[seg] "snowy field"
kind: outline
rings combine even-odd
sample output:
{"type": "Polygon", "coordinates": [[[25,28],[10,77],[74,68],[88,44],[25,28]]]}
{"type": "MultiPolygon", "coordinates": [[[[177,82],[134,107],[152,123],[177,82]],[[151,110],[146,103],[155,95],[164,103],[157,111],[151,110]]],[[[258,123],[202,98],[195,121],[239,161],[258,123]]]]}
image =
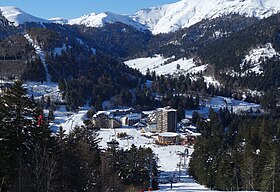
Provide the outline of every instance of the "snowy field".
{"type": "Polygon", "coordinates": [[[162,75],[178,73],[178,72],[195,73],[206,70],[207,65],[197,66],[196,65],[192,58],[190,59],[185,59],[185,58],[169,62],[167,61],[170,60],[174,60],[174,58],[165,58],[159,55],[155,55],[154,57],[143,58],[139,58],[131,60],[125,62],[125,64],[132,68],[138,69],[142,74],[146,74],[146,73],[149,68],[150,72],[155,71],[157,75],[162,75]],[[178,64],[181,67],[177,68],[178,64]]]}
{"type": "MultiPolygon", "coordinates": [[[[192,74],[191,78],[193,79],[191,80],[196,80],[195,74],[206,71],[208,65],[203,65],[197,66],[192,58],[190,59],[186,59],[184,58],[173,61],[174,59],[173,57],[169,58],[165,58],[159,55],[155,55],[154,57],[142,58],[132,59],[134,60],[125,61],[125,64],[130,67],[136,69],[138,69],[142,74],[146,74],[146,73],[149,68],[150,72],[154,71],[158,75],[164,75],[171,74],[169,75],[180,74],[192,74]]],[[[204,76],[204,80],[208,87],[210,83],[217,87],[220,87],[221,85],[218,81],[213,78],[215,77],[208,76],[204,76]]]]}
{"type": "Polygon", "coordinates": [[[209,112],[210,107],[216,111],[217,111],[222,108],[223,109],[227,107],[229,111],[230,111],[237,114],[244,112],[250,112],[248,111],[252,110],[252,112],[260,111],[261,113],[262,109],[261,106],[259,104],[251,103],[240,100],[236,100],[232,98],[225,97],[219,96],[217,96],[203,102],[201,107],[197,110],[188,110],[184,111],[187,112],[184,114],[188,117],[191,117],[193,113],[193,112],[197,112],[205,117],[207,117],[209,112]]]}

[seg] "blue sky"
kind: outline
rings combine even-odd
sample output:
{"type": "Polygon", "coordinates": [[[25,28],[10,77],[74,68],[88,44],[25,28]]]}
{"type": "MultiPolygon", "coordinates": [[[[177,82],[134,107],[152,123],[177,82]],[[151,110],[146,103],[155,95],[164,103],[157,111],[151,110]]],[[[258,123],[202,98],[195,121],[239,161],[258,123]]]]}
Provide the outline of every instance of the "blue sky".
{"type": "Polygon", "coordinates": [[[178,0],[0,0],[0,6],[15,6],[32,15],[47,19],[53,17],[72,18],[79,17],[86,14],[93,12],[98,13],[106,11],[122,14],[131,14],[136,12],[142,8],[146,8],[159,5],[177,2],[178,0]]]}

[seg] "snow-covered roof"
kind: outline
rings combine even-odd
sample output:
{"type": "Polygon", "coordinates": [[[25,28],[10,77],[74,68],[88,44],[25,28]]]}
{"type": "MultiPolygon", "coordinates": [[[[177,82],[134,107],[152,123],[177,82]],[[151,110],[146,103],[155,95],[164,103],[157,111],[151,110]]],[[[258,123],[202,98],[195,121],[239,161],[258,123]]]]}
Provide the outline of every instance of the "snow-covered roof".
{"type": "Polygon", "coordinates": [[[195,136],[196,137],[201,135],[201,133],[196,133],[187,129],[186,130],[187,133],[185,133],[189,136],[195,136]]]}
{"type": "Polygon", "coordinates": [[[135,113],[130,113],[132,114],[128,114],[127,116],[129,120],[137,120],[141,118],[141,114],[135,113]]]}
{"type": "Polygon", "coordinates": [[[158,107],[157,111],[166,111],[171,112],[172,111],[176,112],[177,110],[170,107],[171,106],[165,106],[167,107],[159,108],[158,107]]]}
{"type": "Polygon", "coordinates": [[[146,127],[146,125],[140,122],[138,122],[132,126],[136,127],[146,127]]]}
{"type": "Polygon", "coordinates": [[[164,137],[176,137],[180,135],[178,133],[170,132],[165,132],[163,133],[159,133],[159,136],[164,137]]]}
{"type": "Polygon", "coordinates": [[[110,112],[108,111],[98,111],[96,114],[96,116],[101,115],[101,114],[110,115],[110,112]]]}
{"type": "Polygon", "coordinates": [[[190,123],[192,121],[189,119],[182,119],[181,122],[184,123],[190,123]]]}
{"type": "Polygon", "coordinates": [[[143,114],[148,115],[149,115],[155,111],[153,110],[149,110],[151,111],[142,111],[143,114]]]}

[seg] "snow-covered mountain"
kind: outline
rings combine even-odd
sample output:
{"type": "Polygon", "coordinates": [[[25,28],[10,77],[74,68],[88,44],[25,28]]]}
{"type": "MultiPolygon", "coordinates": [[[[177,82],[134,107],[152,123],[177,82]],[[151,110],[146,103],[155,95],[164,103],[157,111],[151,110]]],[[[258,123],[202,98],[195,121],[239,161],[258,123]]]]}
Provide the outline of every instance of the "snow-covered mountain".
{"type": "Polygon", "coordinates": [[[48,19],[48,21],[59,24],[67,24],[68,22],[68,20],[64,18],[56,17],[48,19]]]}
{"type": "Polygon", "coordinates": [[[6,18],[16,26],[23,24],[27,22],[32,22],[43,23],[50,22],[50,21],[34,16],[27,13],[16,7],[12,6],[2,6],[4,7],[0,7],[0,9],[4,17],[6,18]]]}
{"type": "Polygon", "coordinates": [[[134,27],[140,30],[144,30],[148,28],[144,25],[132,19],[127,15],[121,15],[109,12],[105,12],[99,14],[93,13],[77,18],[69,20],[68,24],[73,25],[73,24],[84,25],[88,27],[101,27],[105,25],[103,24],[109,23],[113,23],[120,22],[134,27]]]}
{"type": "Polygon", "coordinates": [[[63,24],[67,24],[74,25],[72,24],[84,25],[88,27],[101,27],[108,23],[112,23],[121,22],[141,30],[146,29],[151,30],[153,34],[166,33],[177,30],[181,28],[188,27],[197,23],[204,19],[212,19],[221,16],[231,14],[238,14],[250,17],[265,18],[280,11],[280,0],[182,0],[172,4],[169,4],[143,9],[132,15],[122,15],[109,12],[100,13],[100,14],[93,13],[73,19],[67,20],[68,19],[55,18],[47,20],[36,17],[24,12],[18,8],[14,7],[0,7],[5,17],[10,21],[15,23],[15,25],[22,24],[25,22],[37,22],[41,23],[48,22],[53,22],[63,24]]]}
{"type": "Polygon", "coordinates": [[[0,9],[4,17],[6,18],[16,26],[23,24],[27,22],[48,23],[53,22],[51,23],[68,24],[73,25],[75,24],[80,25],[84,25],[88,27],[101,27],[105,25],[103,24],[110,23],[114,23],[119,22],[135,27],[135,28],[140,30],[144,30],[148,29],[148,27],[130,18],[130,16],[126,15],[121,15],[109,12],[100,13],[100,14],[91,13],[87,15],[82,16],[78,18],[72,19],[68,19],[57,17],[46,19],[40,18],[29,14],[16,7],[12,6],[2,6],[4,7],[0,7],[0,9]]]}
{"type": "Polygon", "coordinates": [[[195,24],[204,19],[212,19],[217,17],[234,13],[251,17],[253,16],[255,17],[262,18],[270,16],[280,11],[280,0],[182,0],[175,3],[171,4],[164,5],[141,10],[131,17],[136,21],[148,26],[151,31],[155,34],[162,33],[166,33],[177,30],[181,28],[188,27],[195,24]]]}

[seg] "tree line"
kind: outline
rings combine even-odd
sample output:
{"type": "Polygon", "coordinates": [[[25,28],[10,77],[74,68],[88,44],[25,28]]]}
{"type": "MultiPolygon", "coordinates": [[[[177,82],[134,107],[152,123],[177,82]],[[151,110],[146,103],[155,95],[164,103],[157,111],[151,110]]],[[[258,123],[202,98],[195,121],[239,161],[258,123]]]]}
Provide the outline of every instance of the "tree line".
{"type": "Polygon", "coordinates": [[[249,190],[264,191],[279,191],[280,187],[279,183],[280,179],[280,166],[279,162],[280,156],[280,119],[279,114],[266,116],[257,116],[253,114],[249,114],[241,116],[230,113],[227,109],[222,109],[217,112],[210,110],[209,115],[209,121],[204,120],[201,116],[197,121],[197,126],[202,134],[198,139],[190,163],[190,174],[202,184],[206,185],[210,188],[218,190],[237,191],[242,190],[251,191],[249,190]]]}
{"type": "Polygon", "coordinates": [[[130,191],[148,188],[151,174],[153,175],[152,182],[153,189],[157,189],[157,159],[151,149],[147,148],[138,148],[134,146],[127,150],[113,148],[101,149],[99,145],[98,131],[85,126],[80,127],[76,127],[67,135],[61,126],[55,134],[50,129],[48,123],[42,116],[43,112],[34,101],[26,96],[26,92],[22,87],[20,82],[15,82],[15,84],[5,93],[0,96],[0,161],[0,191],[34,192],[63,191],[67,192],[72,191],[130,191]]]}

